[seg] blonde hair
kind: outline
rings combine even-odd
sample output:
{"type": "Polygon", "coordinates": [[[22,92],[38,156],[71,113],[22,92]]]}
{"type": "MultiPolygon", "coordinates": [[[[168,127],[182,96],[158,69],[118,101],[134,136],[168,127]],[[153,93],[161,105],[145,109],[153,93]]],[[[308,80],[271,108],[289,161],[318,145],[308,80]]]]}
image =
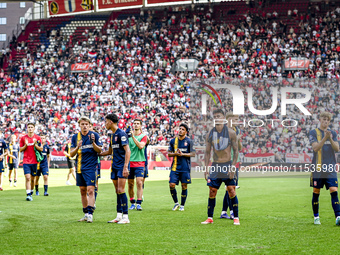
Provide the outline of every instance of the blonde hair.
{"type": "Polygon", "coordinates": [[[328,118],[331,122],[332,118],[332,114],[329,112],[324,112],[326,111],[322,112],[321,112],[319,116],[319,120],[320,119],[324,117],[328,118]]]}
{"type": "Polygon", "coordinates": [[[85,116],[81,116],[78,121],[78,123],[79,125],[81,121],[85,121],[92,125],[92,124],[91,120],[87,117],[85,116]]]}

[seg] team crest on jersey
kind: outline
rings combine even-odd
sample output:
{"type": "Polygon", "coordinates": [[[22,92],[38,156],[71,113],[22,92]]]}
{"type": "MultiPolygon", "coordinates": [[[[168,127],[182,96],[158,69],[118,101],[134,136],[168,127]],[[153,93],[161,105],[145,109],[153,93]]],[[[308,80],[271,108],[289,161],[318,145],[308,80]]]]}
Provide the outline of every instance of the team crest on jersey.
{"type": "Polygon", "coordinates": [[[184,146],[187,146],[187,142],[186,143],[185,141],[184,146]]]}
{"type": "Polygon", "coordinates": [[[118,137],[116,135],[115,140],[116,143],[118,138],[118,137]]]}
{"type": "Polygon", "coordinates": [[[2,145],[2,143],[0,143],[0,148],[2,145]]]}

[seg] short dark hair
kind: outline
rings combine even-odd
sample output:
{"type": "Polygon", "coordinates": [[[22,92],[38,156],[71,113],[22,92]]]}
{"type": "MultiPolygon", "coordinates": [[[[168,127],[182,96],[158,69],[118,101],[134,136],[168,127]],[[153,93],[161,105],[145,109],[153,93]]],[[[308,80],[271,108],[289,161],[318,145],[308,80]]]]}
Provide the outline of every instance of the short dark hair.
{"type": "Polygon", "coordinates": [[[35,124],[33,122],[29,122],[28,124],[27,122],[27,128],[30,124],[31,125],[35,127],[35,124]]]}
{"type": "Polygon", "coordinates": [[[178,126],[180,127],[184,127],[185,128],[187,132],[189,132],[189,128],[187,124],[183,123],[178,126]]]}
{"type": "Polygon", "coordinates": [[[218,108],[214,110],[213,109],[213,114],[221,113],[224,117],[225,114],[223,110],[224,109],[218,108]]]}
{"type": "Polygon", "coordinates": [[[137,122],[135,121],[140,122],[141,126],[142,124],[142,120],[140,119],[136,119],[132,122],[137,122]]]}
{"type": "Polygon", "coordinates": [[[106,119],[110,120],[114,123],[118,123],[118,116],[115,114],[114,113],[106,115],[106,119]]]}

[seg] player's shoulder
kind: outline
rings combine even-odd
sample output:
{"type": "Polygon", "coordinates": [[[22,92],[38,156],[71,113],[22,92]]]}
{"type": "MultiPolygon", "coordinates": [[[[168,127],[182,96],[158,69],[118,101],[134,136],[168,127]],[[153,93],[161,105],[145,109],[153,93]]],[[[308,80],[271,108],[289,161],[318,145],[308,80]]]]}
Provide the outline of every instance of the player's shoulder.
{"type": "Polygon", "coordinates": [[[309,131],[309,135],[316,135],[317,133],[316,134],[316,129],[313,129],[309,131]]]}

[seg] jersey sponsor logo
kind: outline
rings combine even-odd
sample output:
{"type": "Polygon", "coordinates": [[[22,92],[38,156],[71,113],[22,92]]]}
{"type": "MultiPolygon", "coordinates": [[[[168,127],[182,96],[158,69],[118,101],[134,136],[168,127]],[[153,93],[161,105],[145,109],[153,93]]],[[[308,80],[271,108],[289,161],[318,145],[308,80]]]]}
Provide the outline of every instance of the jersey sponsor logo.
{"type": "Polygon", "coordinates": [[[46,153],[42,153],[42,155],[46,156],[48,154],[46,153]]]}
{"type": "Polygon", "coordinates": [[[34,146],[34,143],[28,143],[27,146],[34,146]]]}
{"type": "Polygon", "coordinates": [[[187,151],[187,148],[179,148],[179,150],[183,152],[187,151]]]}
{"type": "Polygon", "coordinates": [[[119,148],[119,144],[115,144],[111,146],[113,147],[111,148],[119,148]]]}
{"type": "Polygon", "coordinates": [[[79,148],[81,149],[93,148],[93,145],[91,144],[89,145],[84,145],[79,148]]]}
{"type": "Polygon", "coordinates": [[[329,141],[327,141],[323,144],[331,144],[331,142],[329,141]]]}
{"type": "Polygon", "coordinates": [[[122,140],[123,142],[127,140],[125,136],[122,136],[121,138],[121,142],[122,140]]]}

